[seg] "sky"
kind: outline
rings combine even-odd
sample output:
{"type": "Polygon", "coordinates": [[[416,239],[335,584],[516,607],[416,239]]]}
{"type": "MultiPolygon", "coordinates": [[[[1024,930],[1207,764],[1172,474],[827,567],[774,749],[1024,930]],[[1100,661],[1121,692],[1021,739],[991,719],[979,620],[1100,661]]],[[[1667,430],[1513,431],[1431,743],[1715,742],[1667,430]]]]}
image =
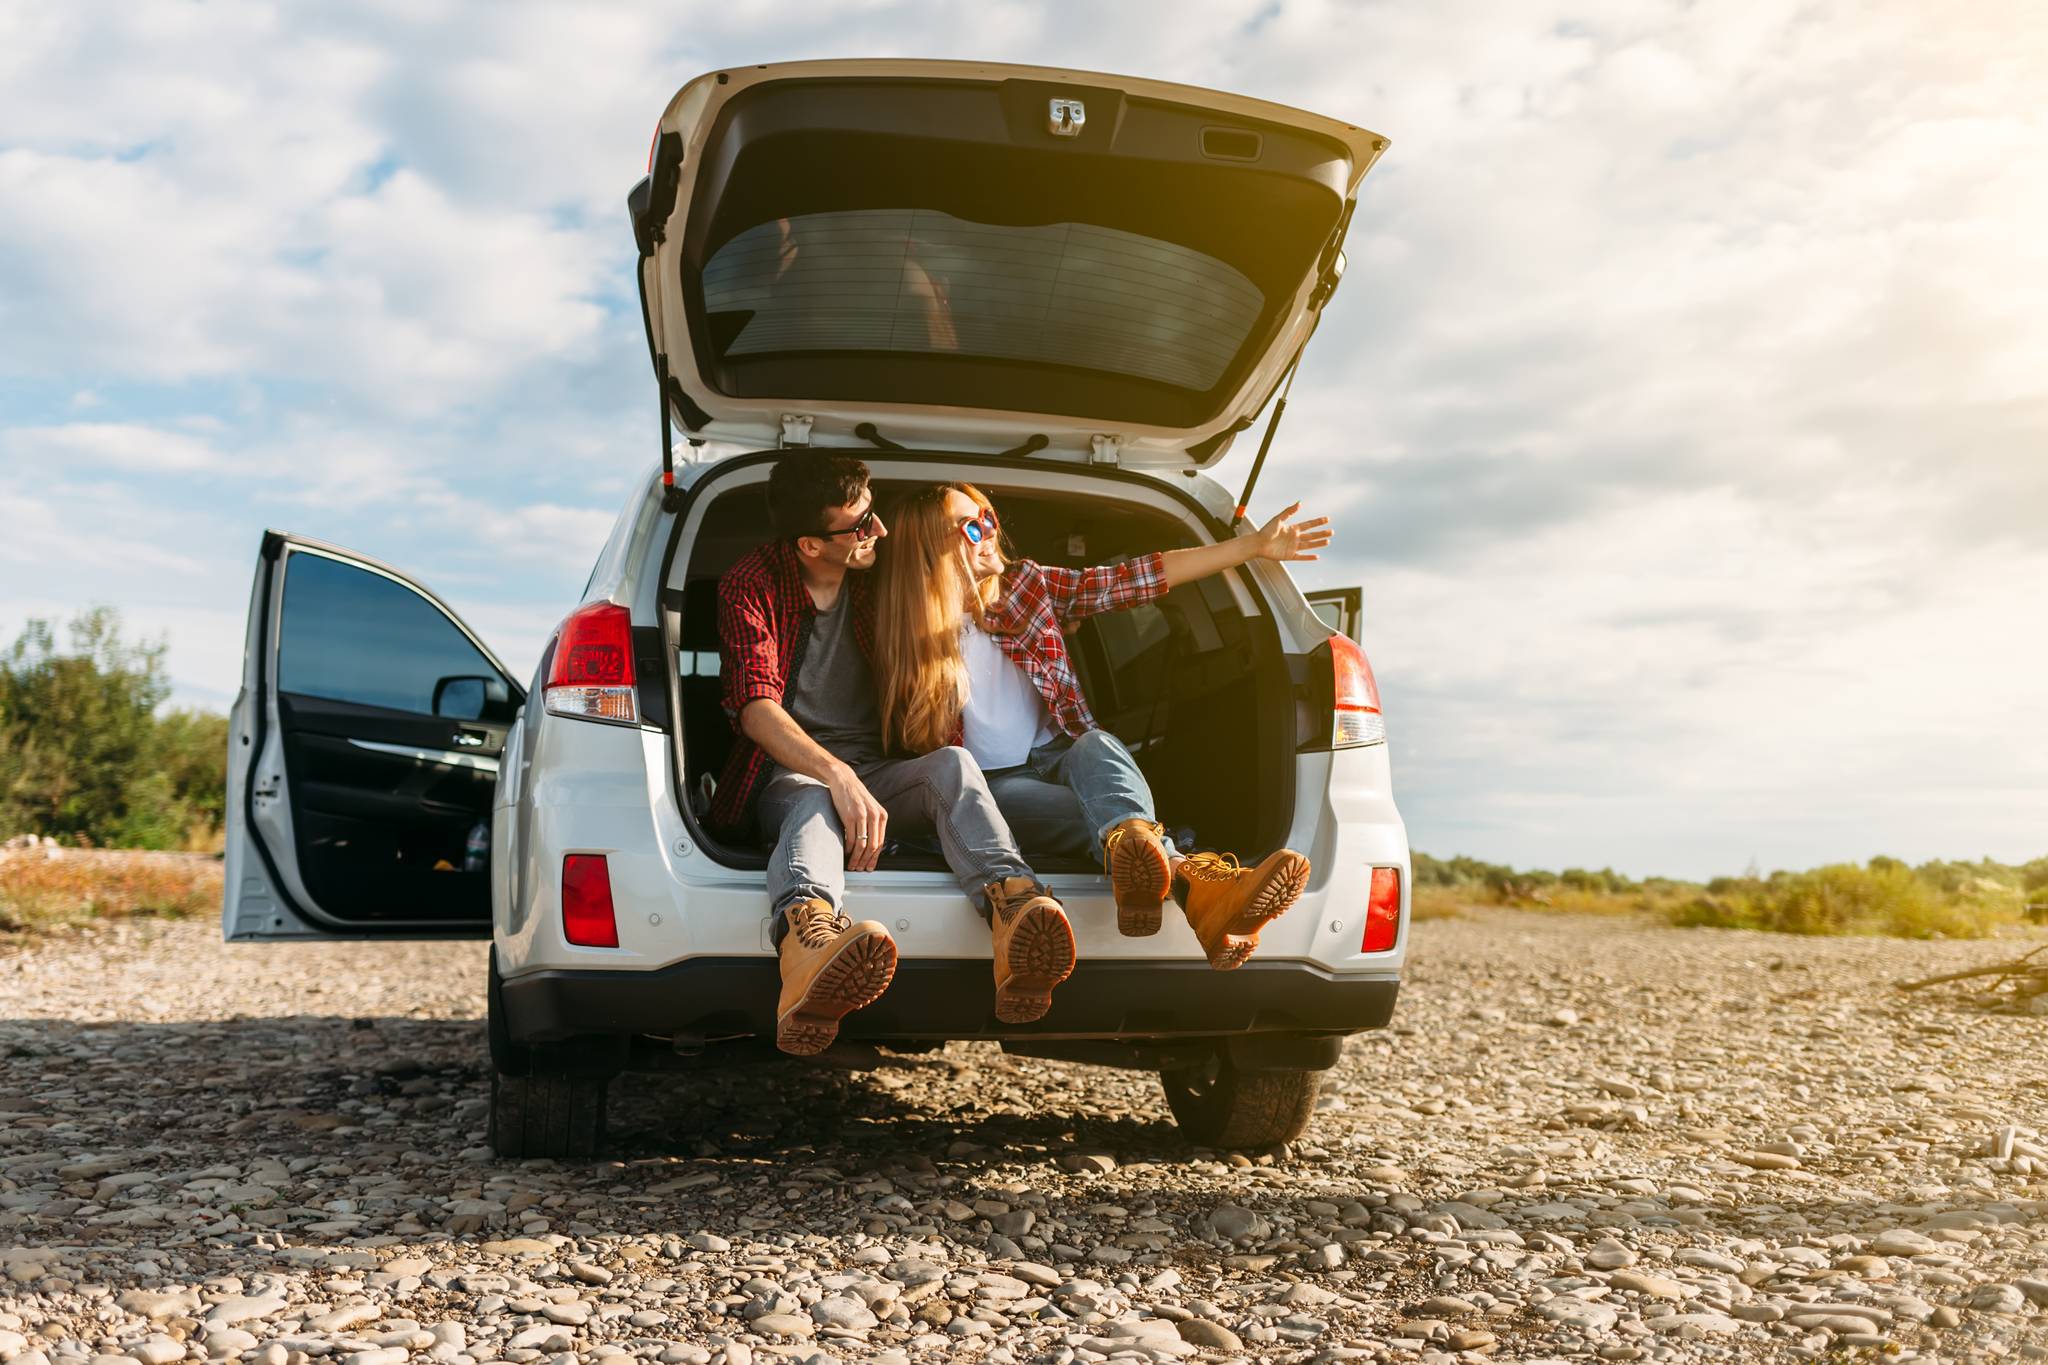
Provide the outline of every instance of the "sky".
{"type": "MultiPolygon", "coordinates": [[[[1892,856],[2033,858],[2048,852],[2048,56],[2048,10],[2034,3],[1554,3],[940,3],[757,0],[744,6],[374,3],[333,7],[128,2],[0,6],[0,633],[107,602],[135,634],[165,639],[176,704],[226,709],[237,686],[250,575],[265,526],[341,543],[405,568],[447,598],[523,679],[577,592],[629,486],[658,452],[624,203],[668,96],[696,73],[742,63],[838,56],[965,57],[1127,72],[1277,99],[1372,128],[1392,144],[1361,193],[1345,279],[1304,362],[1253,511],[1300,498],[1336,519],[1335,552],[1297,575],[1306,586],[1358,585],[1390,728],[1397,795],[1415,848],[1529,865],[1689,876],[1892,856]]],[[[1256,444],[1247,438],[1215,472],[1235,487],[1256,444]]]]}

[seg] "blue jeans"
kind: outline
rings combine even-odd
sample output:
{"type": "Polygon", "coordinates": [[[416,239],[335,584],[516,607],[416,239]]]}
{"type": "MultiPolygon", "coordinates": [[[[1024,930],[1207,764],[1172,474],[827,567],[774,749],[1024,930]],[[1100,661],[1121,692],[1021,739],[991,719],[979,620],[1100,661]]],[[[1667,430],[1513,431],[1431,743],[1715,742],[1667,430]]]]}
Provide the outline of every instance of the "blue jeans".
{"type": "MultiPolygon", "coordinates": [[[[936,834],[943,856],[970,901],[986,916],[983,890],[989,883],[1018,875],[1037,881],[1005,825],[977,766],[965,748],[946,747],[914,759],[877,761],[855,765],[857,776],[889,814],[888,838],[936,834]]],[[[839,911],[844,905],[845,871],[844,831],[826,786],[815,779],[775,767],[759,798],[758,820],[762,834],[775,842],[767,867],[767,887],[776,918],[774,938],[778,946],[786,927],[785,909],[800,900],[820,899],[839,911]]]]}
{"type": "Polygon", "coordinates": [[[1156,821],[1155,807],[1148,783],[1129,750],[1111,733],[1097,728],[1076,739],[1062,735],[1031,751],[1025,764],[986,773],[987,786],[1020,847],[1052,854],[1089,854],[1101,861],[1104,835],[1126,820],[1156,821]]]}

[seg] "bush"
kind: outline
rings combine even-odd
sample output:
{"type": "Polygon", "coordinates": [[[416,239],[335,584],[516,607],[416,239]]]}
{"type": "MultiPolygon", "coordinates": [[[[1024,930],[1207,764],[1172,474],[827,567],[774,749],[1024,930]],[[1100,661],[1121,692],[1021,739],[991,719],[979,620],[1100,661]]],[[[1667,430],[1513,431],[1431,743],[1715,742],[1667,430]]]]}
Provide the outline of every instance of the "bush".
{"type": "Polygon", "coordinates": [[[175,849],[217,847],[223,814],[227,720],[222,716],[188,711],[156,712],[169,693],[161,642],[124,643],[119,616],[104,606],[82,613],[68,625],[68,649],[59,649],[54,623],[32,619],[0,660],[0,834],[35,833],[73,844],[175,849]]]}
{"type": "Polygon", "coordinates": [[[1804,934],[1868,933],[1917,938],[1980,937],[2017,918],[2019,903],[2017,888],[1984,889],[1982,877],[1945,892],[1942,884],[1894,859],[1876,859],[1867,867],[1839,863],[1803,872],[1774,872],[1770,877],[1716,878],[1703,894],[1676,908],[1674,921],[1684,925],[1747,928],[1804,934]]]}

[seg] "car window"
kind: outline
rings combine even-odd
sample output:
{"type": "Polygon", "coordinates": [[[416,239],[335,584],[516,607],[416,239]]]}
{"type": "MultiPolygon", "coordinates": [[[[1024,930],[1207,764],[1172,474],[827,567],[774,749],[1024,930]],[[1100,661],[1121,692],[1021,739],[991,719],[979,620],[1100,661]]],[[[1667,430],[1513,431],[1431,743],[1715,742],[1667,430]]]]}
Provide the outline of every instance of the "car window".
{"type": "Polygon", "coordinates": [[[1218,383],[1265,307],[1265,295],[1240,269],[1190,247],[1104,226],[1067,222],[1015,225],[969,222],[935,210],[863,208],[779,218],[741,232],[714,252],[702,271],[703,294],[724,357],[851,351],[923,354],[1082,367],[1205,392],[1218,383]]]}
{"type": "Polygon", "coordinates": [[[288,555],[278,645],[278,688],[284,692],[431,715],[436,682],[449,677],[502,677],[498,670],[440,608],[403,583],[345,562],[302,551],[288,555]]]}
{"type": "Polygon", "coordinates": [[[1158,685],[1171,630],[1161,608],[1150,603],[1093,617],[1110,676],[1110,685],[1118,695],[1117,706],[1121,707],[1123,695],[1143,695],[1158,685]]]}

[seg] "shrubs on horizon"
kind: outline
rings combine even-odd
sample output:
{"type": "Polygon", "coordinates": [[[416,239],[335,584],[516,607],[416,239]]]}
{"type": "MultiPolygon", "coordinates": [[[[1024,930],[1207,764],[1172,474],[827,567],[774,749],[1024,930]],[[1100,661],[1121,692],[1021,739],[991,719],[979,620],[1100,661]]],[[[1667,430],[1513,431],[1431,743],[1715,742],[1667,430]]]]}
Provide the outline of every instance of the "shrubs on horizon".
{"type": "Polygon", "coordinates": [[[1982,937],[2023,919],[2029,905],[2048,901],[2048,857],[2017,866],[1992,861],[1931,861],[1918,867],[1881,855],[1865,866],[1839,864],[1803,871],[1716,877],[1704,885],[1657,876],[1636,881],[1611,870],[1521,870],[1468,858],[1441,859],[1413,854],[1416,905],[1429,904],[1434,914],[1455,913],[1455,906],[1484,904],[1561,910],[1659,913],[1679,925],[1755,929],[1804,934],[1876,934],[1918,938],[1982,937]]]}
{"type": "Polygon", "coordinates": [[[66,844],[200,850],[218,849],[223,811],[228,720],[214,713],[157,710],[170,694],[161,643],[124,643],[118,613],[102,606],[83,612],[67,625],[68,647],[60,647],[55,622],[33,619],[0,658],[0,835],[29,833],[54,837],[66,844]]]}

